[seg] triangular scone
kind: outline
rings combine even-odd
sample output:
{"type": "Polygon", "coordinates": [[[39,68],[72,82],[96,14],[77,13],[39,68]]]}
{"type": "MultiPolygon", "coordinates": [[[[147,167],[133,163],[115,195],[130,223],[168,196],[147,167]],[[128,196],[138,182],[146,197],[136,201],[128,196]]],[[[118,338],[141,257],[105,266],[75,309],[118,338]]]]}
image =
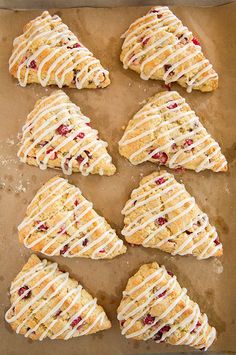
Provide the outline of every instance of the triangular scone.
{"type": "Polygon", "coordinates": [[[18,155],[21,161],[33,165],[38,166],[43,170],[48,167],[56,169],[62,169],[63,173],[69,175],[73,172],[80,172],[84,175],[92,174],[109,175],[113,175],[116,169],[106,148],[109,145],[98,137],[98,131],[90,127],[90,119],[82,114],[80,108],[70,101],[69,97],[63,91],[59,90],[54,92],[49,97],[44,97],[37,101],[34,108],[27,117],[26,124],[23,126],[21,144],[18,155]]]}
{"type": "Polygon", "coordinates": [[[157,94],[149,99],[147,103],[138,111],[130,121],[119,144],[119,148],[120,154],[129,159],[132,164],[136,165],[148,161],[163,165],[173,169],[178,168],[184,168],[194,170],[197,172],[204,170],[209,169],[215,172],[223,171],[227,171],[227,161],[222,153],[218,143],[213,139],[203,126],[195,113],[186,102],[184,98],[174,91],[169,92],[165,91],[157,94]]]}
{"type": "Polygon", "coordinates": [[[23,87],[31,83],[38,83],[45,87],[48,85],[56,85],[59,87],[66,86],[79,89],[86,88],[104,88],[110,84],[109,73],[102,66],[99,60],[95,58],[91,52],[84,46],[62,21],[60,17],[56,15],[52,16],[45,10],[41,15],[28,23],[23,30],[23,34],[16,38],[13,43],[13,51],[9,61],[9,70],[12,75],[18,79],[19,83],[23,87]]]}
{"type": "Polygon", "coordinates": [[[144,16],[133,22],[123,36],[124,41],[120,58],[123,63],[125,69],[129,68],[139,73],[142,79],[146,80],[151,79],[164,80],[167,86],[173,82],[177,82],[183,87],[187,87],[188,93],[193,89],[204,91],[210,91],[215,90],[218,86],[218,76],[207,59],[203,55],[201,47],[198,41],[193,35],[171,11],[166,7],[157,6],[153,8],[144,16]]]}
{"type": "Polygon", "coordinates": [[[26,216],[18,228],[19,232],[19,239],[26,247],[50,256],[55,255],[61,255],[65,257],[85,257],[93,259],[110,259],[126,252],[126,248],[115,232],[103,217],[99,216],[93,208],[93,204],[84,198],[79,188],[68,183],[65,179],[58,177],[54,177],[47,182],[37,193],[27,209],[26,216]]]}
{"type": "Polygon", "coordinates": [[[111,324],[102,307],[97,304],[97,299],[92,297],[78,282],[70,277],[68,272],[63,272],[58,269],[58,264],[50,262],[46,260],[40,260],[36,255],[32,255],[21,271],[16,277],[11,285],[10,292],[11,307],[6,313],[5,317],[6,321],[10,324],[14,331],[34,340],[42,340],[47,337],[51,339],[61,339],[66,340],[71,338],[94,333],[110,328],[111,324]]]}
{"type": "Polygon", "coordinates": [[[207,315],[201,312],[197,303],[191,300],[187,294],[187,290],[181,287],[172,272],[166,270],[164,266],[160,266],[155,262],[141,266],[137,273],[129,279],[118,310],[118,318],[122,330],[122,334],[129,338],[133,338],[139,340],[147,340],[151,339],[158,343],[163,342],[173,345],[188,345],[200,350],[207,350],[216,338],[216,332],[215,328],[209,325],[207,315]]]}
{"type": "Polygon", "coordinates": [[[152,173],[141,180],[138,188],[133,190],[130,198],[121,213],[125,216],[124,221],[125,226],[122,232],[128,242],[134,244],[142,245],[145,247],[157,248],[173,255],[192,255],[197,257],[197,259],[205,259],[214,256],[221,256],[223,252],[222,245],[214,227],[210,225],[207,215],[200,210],[194,199],[186,190],[183,184],[178,183],[172,174],[163,171],[152,173]]]}

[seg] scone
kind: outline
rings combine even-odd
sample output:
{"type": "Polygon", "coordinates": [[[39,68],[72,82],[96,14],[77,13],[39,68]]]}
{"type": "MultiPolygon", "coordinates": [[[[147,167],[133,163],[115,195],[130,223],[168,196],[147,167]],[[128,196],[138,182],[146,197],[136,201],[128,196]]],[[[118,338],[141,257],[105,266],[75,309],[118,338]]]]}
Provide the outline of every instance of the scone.
{"type": "Polygon", "coordinates": [[[130,200],[128,200],[122,212],[124,216],[124,227],[121,234],[125,236],[127,242],[134,244],[141,245],[145,247],[157,248],[173,255],[192,255],[197,257],[197,259],[205,259],[214,256],[221,256],[223,253],[222,245],[214,227],[210,225],[208,217],[205,213],[201,211],[194,199],[186,190],[184,185],[177,182],[172,174],[170,174],[165,171],[152,173],[141,180],[138,188],[132,191],[130,200]]]}
{"type": "Polygon", "coordinates": [[[157,343],[164,342],[173,345],[188,345],[197,349],[203,350],[207,350],[216,338],[216,332],[215,328],[209,325],[207,315],[201,312],[197,303],[191,300],[187,294],[187,290],[181,287],[172,272],[166,270],[164,266],[160,266],[155,262],[141,266],[137,273],[129,279],[118,310],[118,318],[122,332],[126,337],[145,341],[151,339],[157,343]]]}
{"type": "Polygon", "coordinates": [[[47,97],[43,97],[37,101],[34,108],[27,117],[26,123],[23,127],[20,148],[18,152],[18,156],[22,162],[37,166],[44,171],[48,167],[56,169],[62,169],[64,174],[69,175],[73,172],[79,172],[83,175],[93,174],[106,175],[113,175],[116,170],[115,166],[112,164],[112,160],[106,149],[108,144],[98,137],[98,131],[90,127],[90,119],[82,114],[80,108],[70,101],[69,97],[62,91],[57,90],[47,97]]]}
{"type": "Polygon", "coordinates": [[[210,63],[204,56],[199,41],[193,35],[171,11],[165,6],[158,6],[153,8],[144,16],[133,22],[123,36],[124,40],[120,58],[125,69],[129,68],[139,73],[142,79],[146,80],[150,79],[163,80],[168,87],[175,81],[190,92],[194,89],[204,92],[215,90],[218,86],[218,76],[210,63]]]}
{"type": "Polygon", "coordinates": [[[57,263],[53,263],[46,260],[40,260],[36,255],[32,255],[11,284],[10,295],[11,307],[6,313],[5,318],[12,328],[17,333],[21,334],[34,340],[42,340],[47,337],[51,339],[61,339],[66,340],[71,338],[94,333],[110,328],[111,324],[102,307],[97,304],[97,299],[92,297],[78,282],[70,277],[68,272],[59,271],[57,263]]]}
{"type": "Polygon", "coordinates": [[[47,182],[37,193],[28,207],[26,212],[26,216],[18,228],[19,232],[19,239],[26,247],[49,256],[56,255],[60,255],[66,257],[85,257],[93,259],[110,259],[126,252],[126,247],[103,217],[97,214],[93,208],[93,204],[84,198],[79,188],[68,183],[65,179],[58,177],[54,177],[47,182]]]}
{"type": "Polygon", "coordinates": [[[23,29],[23,34],[16,38],[13,43],[13,51],[9,61],[9,71],[14,77],[18,79],[19,83],[23,87],[31,83],[39,83],[44,87],[48,85],[56,85],[60,88],[66,86],[79,89],[88,88],[104,88],[110,84],[109,73],[102,66],[99,60],[95,58],[91,52],[87,49],[62,21],[58,15],[51,16],[48,11],[44,11],[41,15],[28,23],[23,29]]]}
{"type": "Polygon", "coordinates": [[[149,99],[147,103],[138,111],[130,121],[119,143],[119,151],[121,155],[129,159],[130,162],[135,165],[148,161],[156,163],[160,165],[165,165],[171,169],[182,168],[194,170],[198,172],[209,169],[215,172],[227,171],[227,161],[222,153],[219,145],[210,135],[203,126],[195,113],[186,102],[184,98],[174,91],[170,92],[166,91],[157,94],[149,99]]]}

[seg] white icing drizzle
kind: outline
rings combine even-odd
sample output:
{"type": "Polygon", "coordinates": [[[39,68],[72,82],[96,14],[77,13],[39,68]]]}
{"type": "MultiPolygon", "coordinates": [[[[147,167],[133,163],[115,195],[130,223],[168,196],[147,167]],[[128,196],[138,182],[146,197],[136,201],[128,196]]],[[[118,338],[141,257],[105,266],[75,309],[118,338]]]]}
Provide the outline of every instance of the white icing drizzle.
{"type": "Polygon", "coordinates": [[[59,16],[51,16],[46,10],[42,15],[33,20],[26,31],[13,41],[14,49],[9,61],[9,69],[11,70],[16,63],[21,59],[17,72],[17,77],[21,86],[26,86],[28,81],[29,76],[32,70],[36,72],[39,83],[43,86],[49,85],[55,82],[60,89],[65,84],[66,76],[75,70],[75,76],[73,82],[78,90],[86,87],[87,82],[93,82],[98,87],[103,80],[108,73],[101,65],[99,60],[94,58],[92,53],[86,48],[61,20],[59,16]],[[35,52],[31,53],[31,49],[36,43],[37,47],[40,41],[40,45],[35,52]],[[45,66],[48,66],[46,77],[42,74],[45,66]],[[38,68],[29,68],[33,60],[38,68]],[[101,74],[104,74],[102,81],[98,79],[101,74]],[[76,69],[80,63],[83,67],[78,70],[76,69]],[[41,59],[42,55],[45,58],[41,59]],[[53,76],[52,80],[49,79],[53,76]]]}
{"type": "Polygon", "coordinates": [[[66,257],[74,257],[83,256],[92,250],[91,259],[97,259],[106,258],[114,252],[119,253],[123,246],[123,241],[117,237],[116,233],[113,229],[106,227],[106,223],[105,219],[97,214],[93,209],[93,204],[83,198],[82,202],[80,201],[76,207],[74,201],[82,196],[80,189],[69,184],[67,180],[61,178],[57,178],[52,182],[45,185],[36,195],[31,204],[32,206],[40,196],[44,196],[40,201],[40,210],[36,205],[31,212],[18,227],[19,232],[20,231],[30,225],[37,224],[27,229],[27,235],[24,235],[24,245],[28,248],[32,248],[49,237],[50,240],[46,242],[41,251],[43,254],[50,256],[58,255],[62,249],[66,246],[66,250],[62,255],[66,257]],[[70,204],[74,205],[73,210],[68,210],[64,217],[57,223],[38,235],[37,238],[30,242],[31,237],[41,225],[47,224],[52,216],[51,213],[47,219],[41,220],[41,216],[45,214],[45,211],[50,211],[50,207],[63,198],[64,200],[62,206],[56,210],[57,214],[70,204]],[[77,229],[72,235],[68,234],[66,240],[62,243],[59,238],[72,227],[77,229]],[[81,224],[82,218],[91,213],[93,211],[92,218],[81,224]],[[90,240],[100,229],[101,233],[92,241],[90,240]],[[81,248],[77,253],[74,249],[79,246],[81,248]],[[53,249],[51,252],[48,251],[49,247],[53,249]],[[74,219],[70,220],[74,215],[74,219]]]}
{"type": "MultiPolygon", "coordinates": [[[[26,162],[29,155],[32,150],[37,149],[36,157],[36,161],[41,170],[46,170],[51,156],[59,152],[60,166],[64,174],[68,175],[72,174],[73,164],[77,165],[80,172],[85,176],[92,172],[97,165],[102,162],[109,165],[111,162],[111,158],[106,150],[95,158],[96,152],[107,147],[109,145],[100,139],[97,139],[98,131],[88,126],[90,119],[82,114],[79,107],[71,102],[64,102],[69,100],[64,92],[58,91],[41,100],[40,104],[43,107],[37,112],[38,106],[29,114],[29,119],[22,129],[23,133],[20,150],[18,152],[18,156],[22,162],[26,162]],[[62,125],[68,125],[69,121],[74,121],[73,125],[69,124],[69,131],[60,143],[61,136],[56,130],[62,125]],[[66,154],[60,154],[60,151],[73,141],[73,144],[66,154]],[[75,140],[79,133],[84,133],[84,138],[75,140]],[[79,163],[75,160],[82,154],[84,159],[79,163]],[[95,160],[91,163],[89,157],[86,152],[95,160]],[[42,142],[45,142],[39,150],[38,145],[42,142]],[[53,134],[53,138],[48,140],[47,137],[53,134]],[[53,101],[48,104],[49,99],[53,101]],[[37,124],[42,121],[41,125],[37,124]],[[37,128],[32,131],[35,126],[37,128]]],[[[104,174],[102,167],[99,172],[100,176],[104,174]]]]}
{"type": "Polygon", "coordinates": [[[182,59],[176,61],[165,73],[163,79],[166,84],[177,81],[183,76],[193,71],[194,75],[190,79],[186,79],[187,91],[191,92],[192,88],[198,87],[211,79],[215,79],[219,76],[215,72],[211,72],[212,66],[207,59],[203,58],[196,63],[194,57],[198,56],[202,50],[200,45],[196,46],[192,43],[193,35],[169,9],[168,7],[155,7],[159,14],[150,12],[133,23],[122,37],[125,38],[122,49],[127,51],[123,59],[123,63],[125,70],[139,59],[141,60],[140,67],[140,75],[142,79],[147,80],[153,77],[158,70],[162,68],[167,64],[169,65],[179,54],[182,59]],[[148,67],[150,62],[155,59],[159,59],[162,54],[168,51],[174,52],[161,61],[151,70],[148,67]],[[166,35],[162,36],[160,39],[153,42],[149,39],[155,38],[161,31],[166,31],[166,35]],[[179,70],[182,64],[188,62],[188,68],[179,70]],[[140,42],[145,41],[145,47],[140,51],[140,42]],[[189,51],[189,55],[184,55],[187,50],[194,46],[194,51],[189,51]],[[172,33],[169,28],[176,26],[176,30],[172,33]],[[174,43],[169,44],[170,38],[174,43]],[[151,53],[155,48],[155,54],[151,53]],[[146,67],[150,71],[147,73],[146,67]],[[177,46],[178,49],[172,50],[177,46]],[[139,52],[135,53],[136,49],[139,52]],[[204,74],[209,71],[209,74],[204,74]],[[184,38],[185,43],[182,42],[184,38]]]}
{"type": "Polygon", "coordinates": [[[60,337],[64,339],[68,339],[74,336],[81,336],[90,333],[99,321],[101,326],[106,316],[104,311],[99,313],[92,324],[88,324],[86,321],[94,313],[97,306],[97,298],[90,300],[84,304],[85,299],[81,304],[81,298],[82,286],[77,283],[75,287],[71,289],[55,304],[55,301],[64,289],[66,289],[69,278],[69,274],[60,272],[58,275],[58,267],[57,263],[51,263],[43,260],[27,271],[23,271],[21,276],[17,277],[11,286],[10,295],[17,293],[20,288],[26,286],[28,287],[12,304],[10,308],[6,313],[5,318],[8,323],[13,323],[21,317],[22,320],[16,329],[16,333],[20,333],[20,331],[33,321],[36,316],[37,320],[36,325],[28,328],[24,335],[26,337],[37,331],[42,325],[45,329],[38,340],[42,340],[47,336],[53,339],[60,337]],[[59,323],[66,314],[67,316],[66,323],[62,329],[52,335],[51,329],[59,323]],[[21,309],[21,310],[14,315],[15,309],[28,292],[31,292],[30,298],[21,309]],[[76,313],[71,316],[67,315],[70,309],[78,304],[82,306],[76,313]],[[47,312],[45,316],[41,316],[45,313],[45,307],[50,306],[50,301],[53,301],[54,306],[47,312]],[[70,324],[81,315],[81,321],[76,324],[73,328],[70,324]],[[50,296],[46,295],[51,286],[55,284],[55,288],[50,296]],[[37,287],[42,289],[34,295],[34,291],[37,287]],[[29,287],[29,282],[35,282],[34,286],[29,287]],[[60,308],[68,304],[63,311],[60,308]],[[30,313],[29,311],[31,307],[35,307],[30,313]],[[83,328],[80,330],[80,325],[83,328]]]}
{"type": "Polygon", "coordinates": [[[179,338],[175,344],[189,345],[198,348],[202,347],[202,341],[204,341],[205,351],[211,345],[215,338],[216,334],[216,330],[212,327],[210,331],[206,314],[201,314],[199,306],[191,301],[188,296],[185,288],[181,289],[177,297],[170,299],[169,305],[163,309],[162,313],[155,317],[150,324],[145,324],[135,332],[130,330],[136,322],[143,322],[144,318],[149,314],[151,309],[156,307],[163,302],[169,297],[171,297],[173,291],[179,290],[179,285],[175,276],[171,277],[168,274],[164,266],[158,267],[154,272],[148,274],[143,281],[139,283],[128,291],[123,291],[123,304],[121,303],[117,317],[120,322],[129,321],[122,326],[122,333],[127,338],[142,337],[145,341],[154,337],[166,324],[171,328],[162,334],[161,338],[154,341],[158,342],[167,340],[176,330],[179,338]],[[144,290],[136,296],[132,296],[132,300],[127,302],[126,297],[132,295],[137,292],[141,288],[144,290]],[[184,302],[185,306],[175,313],[175,310],[184,302]],[[186,311],[189,311],[192,307],[192,314],[184,316],[186,311]],[[167,281],[164,286],[160,286],[165,278],[167,281]],[[200,319],[202,324],[198,325],[199,319],[200,319]],[[138,307],[136,302],[140,302],[138,307]],[[206,337],[206,344],[204,340],[206,337]]]}
{"type": "Polygon", "coordinates": [[[125,237],[130,237],[139,231],[145,228],[149,228],[151,224],[155,223],[155,230],[148,235],[142,243],[143,246],[151,246],[156,248],[160,248],[165,244],[172,241],[175,242],[184,233],[189,230],[194,230],[170,253],[173,255],[182,255],[195,254],[195,251],[200,247],[201,252],[197,257],[199,260],[208,258],[216,254],[222,248],[222,244],[213,242],[219,239],[215,227],[211,226],[207,215],[199,210],[199,214],[187,224],[183,225],[183,222],[179,225],[181,226],[177,232],[162,239],[154,245],[153,240],[156,237],[166,228],[170,228],[173,223],[177,221],[183,221],[183,218],[193,211],[196,205],[195,199],[188,194],[183,184],[178,183],[173,176],[165,172],[159,176],[150,179],[132,192],[131,198],[126,204],[122,211],[123,216],[131,218],[131,222],[123,228],[122,233],[125,237]],[[145,208],[149,203],[166,195],[168,192],[171,196],[155,208],[145,208]],[[157,226],[155,222],[159,217],[163,218],[167,213],[169,218],[163,225],[157,226]],[[180,201],[169,208],[163,208],[167,204],[181,197],[180,201]],[[129,215],[137,210],[137,218],[133,219],[129,215]],[[156,184],[157,179],[162,179],[165,181],[160,185],[156,184]],[[144,212],[140,213],[138,211],[139,207],[145,207],[144,212]],[[201,232],[204,235],[196,242],[201,232]],[[180,210],[177,214],[178,208],[180,210]]]}
{"type": "Polygon", "coordinates": [[[132,126],[128,126],[124,134],[119,143],[120,148],[139,142],[139,149],[131,153],[128,159],[135,165],[139,164],[151,159],[154,154],[161,152],[171,152],[165,165],[173,169],[181,166],[184,167],[189,163],[196,160],[196,158],[202,158],[195,170],[199,172],[206,169],[213,169],[220,172],[227,164],[225,157],[221,154],[221,150],[218,143],[212,139],[200,121],[198,116],[190,108],[185,99],[175,92],[167,92],[159,96],[155,103],[151,102],[146,104],[142,109],[135,114],[132,120],[132,126]],[[137,129],[152,121],[156,122],[150,125],[151,127],[139,134],[134,134],[137,129]],[[167,143],[159,146],[154,149],[150,149],[156,145],[156,140],[167,137],[167,143]],[[176,125],[162,133],[162,128],[176,122],[176,125]],[[193,139],[193,143],[189,145],[184,145],[185,139],[193,139]],[[148,137],[152,137],[149,142],[141,143],[143,138],[148,137]],[[171,151],[173,144],[179,143],[175,151],[171,151]],[[165,104],[158,105],[159,100],[166,100],[165,104]],[[189,127],[184,134],[180,131],[187,126],[189,127]],[[171,109],[167,107],[175,104],[178,106],[171,109]],[[174,139],[169,137],[174,137],[177,130],[178,132],[178,137],[174,139]],[[204,145],[206,140],[210,140],[208,144],[204,145]],[[154,135],[158,130],[158,134],[155,139],[154,135]],[[187,155],[191,150],[194,154],[187,155]],[[209,153],[212,148],[213,153],[209,153]],[[186,158],[185,159],[183,153],[185,153],[186,158]],[[199,139],[198,135],[202,136],[199,139]],[[183,157],[180,159],[181,154],[183,157]],[[214,159],[218,156],[217,160],[214,159]]]}

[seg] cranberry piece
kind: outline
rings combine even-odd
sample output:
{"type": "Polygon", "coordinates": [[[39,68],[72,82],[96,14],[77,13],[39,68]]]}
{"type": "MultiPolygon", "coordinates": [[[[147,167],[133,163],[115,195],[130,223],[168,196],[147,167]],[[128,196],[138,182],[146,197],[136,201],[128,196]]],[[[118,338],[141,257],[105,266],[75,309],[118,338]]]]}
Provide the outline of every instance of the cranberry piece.
{"type": "Polygon", "coordinates": [[[55,317],[58,317],[62,312],[62,310],[58,310],[55,315],[55,317]]]}
{"type": "Polygon", "coordinates": [[[216,246],[221,244],[221,243],[218,237],[214,240],[214,242],[216,246]]]}
{"type": "Polygon", "coordinates": [[[78,43],[76,43],[72,46],[67,46],[68,49],[79,48],[82,46],[78,43]]]}
{"type": "Polygon", "coordinates": [[[77,318],[72,321],[70,325],[71,325],[72,329],[73,328],[79,323],[80,323],[81,319],[82,320],[81,316],[78,316],[77,318]]]}
{"type": "Polygon", "coordinates": [[[91,153],[87,150],[84,151],[84,152],[88,157],[89,158],[91,159],[92,157],[91,153]]]}
{"type": "Polygon", "coordinates": [[[90,127],[91,127],[91,125],[89,121],[88,123],[85,124],[90,127]]]}
{"type": "Polygon", "coordinates": [[[29,63],[29,68],[34,69],[38,68],[37,67],[36,62],[37,61],[33,60],[29,63]]]}
{"type": "MultiPolygon", "coordinates": [[[[159,152],[154,154],[150,157],[153,159],[156,159],[160,161],[161,164],[165,164],[166,163],[168,159],[168,155],[164,152],[159,152]]],[[[152,152],[153,151],[149,152],[152,153],[152,152]]]]}
{"type": "Polygon", "coordinates": [[[74,205],[77,206],[78,206],[79,202],[78,200],[75,200],[74,205]]]}
{"type": "Polygon", "coordinates": [[[71,158],[66,158],[66,160],[64,164],[64,167],[67,171],[69,167],[69,160],[70,162],[71,158]]]}
{"type": "Polygon", "coordinates": [[[166,107],[169,109],[173,109],[178,107],[178,104],[177,103],[173,103],[168,106],[166,107]]]}
{"type": "Polygon", "coordinates": [[[84,158],[80,155],[79,156],[78,155],[76,159],[79,164],[83,162],[84,158]]]}
{"type": "Polygon", "coordinates": [[[168,275],[170,275],[172,278],[174,276],[173,272],[169,271],[167,271],[168,275]]]}
{"type": "MultiPolygon", "coordinates": [[[[169,64],[165,64],[164,67],[165,72],[166,72],[173,66],[169,64]]],[[[169,75],[171,76],[174,75],[174,71],[170,71],[169,75]]]]}
{"type": "Polygon", "coordinates": [[[134,200],[133,205],[135,206],[137,202],[137,200],[134,200]]]}
{"type": "Polygon", "coordinates": [[[185,145],[189,146],[193,144],[193,140],[191,139],[186,139],[184,145],[185,145]]]}
{"type": "Polygon", "coordinates": [[[83,132],[80,132],[75,138],[75,139],[78,138],[83,139],[85,135],[83,132]]]}
{"type": "Polygon", "coordinates": [[[167,332],[172,328],[168,325],[166,325],[160,330],[164,333],[165,332],[167,332]]]}
{"type": "Polygon", "coordinates": [[[67,234],[66,229],[66,227],[64,226],[62,226],[59,231],[59,233],[63,234],[67,234]]]}
{"type": "Polygon", "coordinates": [[[179,166],[174,169],[175,173],[178,173],[176,174],[181,173],[182,173],[186,170],[184,169],[186,168],[179,166]]]}
{"type": "Polygon", "coordinates": [[[162,297],[166,294],[167,290],[163,291],[160,295],[159,293],[158,298],[161,298],[162,297]]]}
{"type": "Polygon", "coordinates": [[[160,185],[166,182],[165,178],[161,177],[159,178],[154,182],[158,185],[160,185]]]}
{"type": "Polygon", "coordinates": [[[63,124],[59,126],[56,130],[57,133],[63,136],[64,136],[71,131],[70,130],[66,125],[63,124]]]}
{"type": "Polygon", "coordinates": [[[131,60],[133,64],[137,64],[138,62],[138,58],[134,57],[136,56],[134,54],[131,58],[131,60]]]}
{"type": "Polygon", "coordinates": [[[159,217],[156,221],[157,224],[160,225],[165,225],[163,224],[167,223],[167,219],[162,217],[159,217]]]}
{"type": "Polygon", "coordinates": [[[22,286],[18,291],[18,295],[21,296],[25,293],[24,297],[22,298],[25,299],[26,299],[30,297],[31,295],[31,290],[28,289],[30,288],[26,285],[24,286],[22,286]]]}
{"type": "Polygon", "coordinates": [[[177,144],[175,143],[174,142],[171,146],[172,149],[175,150],[177,149],[177,144]]]}
{"type": "Polygon", "coordinates": [[[146,325],[150,325],[150,324],[154,323],[155,319],[155,317],[154,317],[149,314],[147,314],[147,316],[143,319],[143,323],[146,325]]]}
{"type": "MultiPolygon", "coordinates": [[[[36,228],[40,231],[44,231],[48,230],[49,227],[48,227],[46,223],[42,223],[44,224],[41,224],[36,228]]],[[[37,223],[40,223],[40,221],[37,221],[37,223]]]]}
{"type": "Polygon", "coordinates": [[[68,244],[64,245],[64,246],[60,251],[60,255],[64,255],[68,250],[69,249],[69,245],[68,244]]]}
{"type": "Polygon", "coordinates": [[[89,239],[85,238],[82,243],[83,246],[87,246],[88,242],[88,240],[89,239]]]}
{"type": "Polygon", "coordinates": [[[105,253],[105,249],[101,249],[100,251],[99,249],[99,253],[105,253]]]}
{"type": "Polygon", "coordinates": [[[187,230],[184,232],[188,235],[192,234],[193,233],[187,230]]]}
{"type": "Polygon", "coordinates": [[[153,10],[149,13],[157,13],[157,18],[161,18],[162,16],[162,14],[159,14],[159,10],[153,9],[155,10],[153,10]]]}
{"type": "Polygon", "coordinates": [[[125,322],[125,320],[121,320],[120,322],[120,326],[123,327],[125,322]]]}
{"type": "Polygon", "coordinates": [[[164,87],[169,91],[171,91],[171,83],[167,83],[169,84],[164,84],[164,87]]]}
{"type": "Polygon", "coordinates": [[[195,328],[202,326],[200,325],[202,324],[198,321],[194,329],[190,332],[191,334],[196,332],[195,328]]]}
{"type": "Polygon", "coordinates": [[[54,152],[52,151],[54,151],[54,148],[49,148],[46,152],[46,154],[50,154],[52,152],[54,153],[51,154],[50,157],[51,160],[55,160],[57,157],[57,152],[54,152]]]}
{"type": "Polygon", "coordinates": [[[161,340],[163,333],[167,332],[169,331],[171,327],[168,325],[166,325],[160,329],[156,334],[154,338],[154,340],[161,340]]]}
{"type": "Polygon", "coordinates": [[[192,41],[194,45],[196,45],[200,46],[200,42],[195,38],[193,38],[192,41]]]}
{"type": "Polygon", "coordinates": [[[40,147],[43,147],[49,142],[45,141],[41,141],[39,144],[40,147]]]}
{"type": "Polygon", "coordinates": [[[142,45],[144,45],[145,46],[148,42],[150,38],[149,36],[148,38],[147,38],[143,40],[142,41],[142,45]]]}

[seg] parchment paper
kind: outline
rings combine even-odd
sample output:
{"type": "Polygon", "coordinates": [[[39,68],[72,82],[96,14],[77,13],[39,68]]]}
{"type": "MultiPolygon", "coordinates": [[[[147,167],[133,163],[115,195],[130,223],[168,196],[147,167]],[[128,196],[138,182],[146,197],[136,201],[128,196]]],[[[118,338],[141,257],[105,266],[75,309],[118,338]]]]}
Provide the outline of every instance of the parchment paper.
{"type": "MultiPolygon", "coordinates": [[[[0,289],[1,305],[0,354],[5,355],[95,355],[148,354],[152,353],[190,351],[189,347],[176,347],[148,342],[128,341],[121,335],[116,317],[116,310],[121,298],[121,293],[125,286],[129,277],[145,262],[157,261],[176,273],[180,284],[189,290],[189,295],[200,304],[202,310],[208,314],[210,322],[218,329],[218,341],[212,346],[211,351],[236,351],[235,336],[236,331],[235,318],[236,304],[235,300],[236,250],[235,234],[236,226],[235,200],[236,157],[235,128],[236,92],[236,42],[235,38],[236,4],[204,9],[196,8],[174,8],[175,12],[195,34],[202,44],[204,51],[214,65],[220,77],[220,89],[207,95],[197,92],[188,94],[178,86],[174,86],[187,100],[210,132],[221,145],[229,163],[229,172],[225,174],[208,172],[197,173],[189,171],[175,177],[184,182],[189,192],[193,194],[202,209],[209,214],[210,220],[216,226],[224,245],[224,254],[223,258],[198,261],[192,257],[171,256],[161,251],[129,246],[127,254],[109,261],[96,261],[81,259],[51,258],[59,263],[61,268],[67,270],[87,288],[105,308],[112,323],[112,329],[104,332],[67,341],[52,341],[34,342],[14,333],[4,321],[4,314],[9,305],[8,291],[11,282],[27,260],[31,252],[18,243],[17,228],[25,213],[26,207],[42,184],[58,173],[53,170],[43,171],[19,162],[16,156],[18,135],[27,115],[37,99],[55,89],[32,85],[22,89],[8,73],[8,61],[11,51],[13,39],[21,33],[23,25],[31,19],[40,14],[40,11],[16,12],[1,10],[0,15],[0,151],[0,184],[1,188],[0,245],[0,289]]],[[[141,177],[158,168],[149,162],[135,167],[118,154],[117,143],[122,134],[122,128],[140,107],[141,102],[155,93],[163,90],[162,83],[151,81],[142,81],[136,73],[124,70],[119,60],[121,42],[120,36],[132,21],[147,12],[147,7],[134,8],[95,9],[89,8],[50,11],[60,16],[110,71],[112,82],[110,86],[103,90],[65,90],[72,100],[80,106],[83,113],[92,118],[92,125],[98,129],[102,138],[108,141],[110,152],[119,171],[112,177],[104,177],[94,176],[84,177],[78,174],[69,177],[69,181],[80,187],[86,197],[92,201],[97,211],[103,215],[120,234],[123,221],[120,212],[132,189],[137,186],[141,177]]]]}

